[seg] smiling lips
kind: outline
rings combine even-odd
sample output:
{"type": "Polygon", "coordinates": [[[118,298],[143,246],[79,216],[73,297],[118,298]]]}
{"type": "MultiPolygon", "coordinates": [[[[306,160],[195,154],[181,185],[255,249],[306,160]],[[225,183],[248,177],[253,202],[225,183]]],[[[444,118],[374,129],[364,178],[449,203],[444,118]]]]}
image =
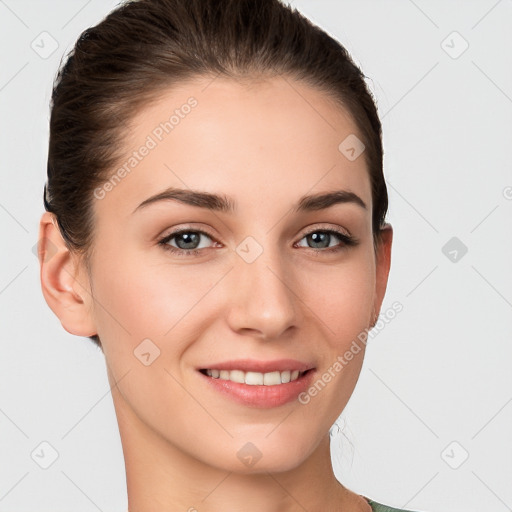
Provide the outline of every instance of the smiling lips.
{"type": "Polygon", "coordinates": [[[256,407],[267,408],[282,405],[296,399],[300,392],[304,391],[310,384],[315,369],[313,365],[290,359],[271,361],[240,360],[221,363],[213,363],[210,368],[202,368],[198,369],[212,388],[242,404],[256,407]]]}

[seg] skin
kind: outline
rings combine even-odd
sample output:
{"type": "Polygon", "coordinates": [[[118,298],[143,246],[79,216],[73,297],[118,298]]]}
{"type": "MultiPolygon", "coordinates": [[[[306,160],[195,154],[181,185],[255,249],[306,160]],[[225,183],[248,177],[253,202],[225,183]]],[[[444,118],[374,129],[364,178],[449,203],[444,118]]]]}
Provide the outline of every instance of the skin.
{"type": "MultiPolygon", "coordinates": [[[[242,84],[225,79],[200,79],[166,92],[136,115],[124,141],[127,156],[142,145],[154,128],[193,95],[199,103],[122,181],[94,205],[95,220],[94,247],[89,275],[79,257],[68,251],[51,214],[43,214],[40,224],[41,284],[46,301],[69,333],[79,336],[99,334],[105,355],[126,465],[129,508],[134,512],[243,510],[247,512],[308,511],[371,511],[369,503],[337,481],[332,470],[329,448],[329,429],[347,404],[357,382],[364,357],[364,347],[307,405],[294,401],[278,407],[263,409],[239,404],[209,388],[195,368],[209,367],[209,363],[241,358],[267,360],[291,358],[313,363],[319,377],[347,350],[358,334],[375,324],[385,292],[390,264],[392,230],[389,224],[382,232],[382,243],[373,250],[371,185],[363,155],[351,162],[337,148],[348,135],[360,133],[350,116],[323,94],[289,78],[277,77],[242,84]],[[131,213],[144,200],[170,186],[229,195],[237,206],[237,214],[215,211],[165,200],[131,213]],[[337,204],[323,210],[295,214],[292,208],[302,195],[343,189],[356,193],[367,206],[366,210],[354,203],[337,204]],[[208,230],[213,237],[201,236],[200,255],[180,257],[164,250],[158,241],[177,227],[208,230]],[[309,231],[339,228],[360,240],[358,245],[329,254],[304,237],[309,231]],[[147,367],[134,354],[134,350],[147,337],[160,349],[160,355],[147,367]],[[236,247],[250,235],[264,251],[250,264],[237,254],[236,247]],[[236,453],[250,441],[261,453],[261,459],[251,467],[242,464],[236,453]],[[48,239],[58,251],[44,261],[48,239]]],[[[334,234],[325,245],[344,245],[334,234]]],[[[185,248],[184,241],[175,238],[169,244],[185,248]]]]}

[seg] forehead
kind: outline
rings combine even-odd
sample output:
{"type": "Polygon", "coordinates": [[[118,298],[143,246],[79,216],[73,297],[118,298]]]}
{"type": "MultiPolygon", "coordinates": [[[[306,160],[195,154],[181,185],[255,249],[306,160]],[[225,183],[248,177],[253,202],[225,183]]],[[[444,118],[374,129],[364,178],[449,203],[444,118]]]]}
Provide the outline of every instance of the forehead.
{"type": "Polygon", "coordinates": [[[237,205],[257,208],[266,197],[287,205],[306,193],[341,188],[358,193],[367,204],[371,205],[371,191],[364,153],[354,160],[346,157],[347,141],[361,139],[360,132],[351,115],[323,93],[304,84],[282,76],[267,79],[240,82],[216,77],[197,79],[163,92],[153,102],[136,113],[124,134],[125,157],[109,175],[113,177],[123,167],[122,178],[117,180],[97,209],[115,207],[116,211],[127,215],[148,196],[168,187],[191,188],[219,193],[236,198],[237,205]]]}

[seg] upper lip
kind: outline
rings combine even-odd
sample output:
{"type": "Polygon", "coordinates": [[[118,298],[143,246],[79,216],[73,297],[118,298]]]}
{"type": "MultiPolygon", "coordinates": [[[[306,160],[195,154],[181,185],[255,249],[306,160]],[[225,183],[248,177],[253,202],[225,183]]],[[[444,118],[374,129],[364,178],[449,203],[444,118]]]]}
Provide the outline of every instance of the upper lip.
{"type": "Polygon", "coordinates": [[[233,360],[215,363],[209,363],[208,366],[203,366],[197,369],[239,370],[246,372],[252,372],[267,373],[275,371],[292,371],[297,370],[302,372],[314,368],[314,365],[291,359],[283,359],[268,361],[263,361],[248,359],[242,359],[238,360],[233,360]]]}

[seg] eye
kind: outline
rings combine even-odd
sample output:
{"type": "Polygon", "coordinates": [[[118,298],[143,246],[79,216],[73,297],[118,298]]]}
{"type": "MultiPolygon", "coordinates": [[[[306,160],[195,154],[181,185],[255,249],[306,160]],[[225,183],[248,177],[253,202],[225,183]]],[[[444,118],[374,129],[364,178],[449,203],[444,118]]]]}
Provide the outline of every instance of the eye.
{"type": "Polygon", "coordinates": [[[350,246],[355,246],[358,242],[355,238],[340,231],[333,229],[317,229],[312,231],[311,231],[304,236],[302,240],[306,239],[308,243],[312,244],[312,249],[322,249],[316,252],[336,252],[350,246]],[[334,240],[342,241],[336,245],[332,246],[329,243],[334,240]]]}
{"type": "Polygon", "coordinates": [[[207,238],[212,240],[212,237],[207,232],[196,229],[181,229],[170,234],[158,241],[158,244],[162,246],[164,250],[167,250],[179,256],[200,255],[201,250],[205,248],[200,245],[201,238],[207,238]],[[170,245],[171,240],[175,240],[176,246],[170,245]]]}
{"type": "MultiPolygon", "coordinates": [[[[172,253],[180,257],[195,256],[199,256],[208,246],[201,245],[201,239],[204,238],[214,241],[214,237],[205,231],[197,229],[185,228],[173,232],[158,241],[158,243],[163,249],[172,253]]],[[[343,250],[350,246],[354,246],[358,244],[358,240],[351,236],[335,229],[316,229],[305,234],[301,240],[305,239],[313,246],[306,246],[307,248],[312,249],[317,253],[331,253],[343,250]],[[331,246],[331,242],[337,239],[338,241],[337,245],[331,246]]],[[[305,246],[296,244],[297,248],[305,246]]]]}

